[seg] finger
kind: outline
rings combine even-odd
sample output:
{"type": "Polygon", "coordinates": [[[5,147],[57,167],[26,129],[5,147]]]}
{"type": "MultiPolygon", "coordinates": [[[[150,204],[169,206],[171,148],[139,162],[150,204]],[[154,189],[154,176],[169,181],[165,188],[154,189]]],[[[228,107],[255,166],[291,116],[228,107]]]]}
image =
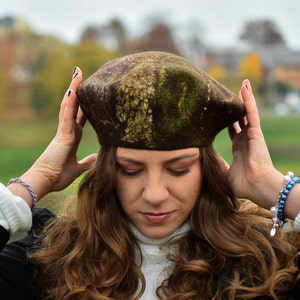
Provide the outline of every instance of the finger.
{"type": "Polygon", "coordinates": [[[85,119],[77,102],[76,90],[80,85],[82,81],[82,73],[80,68],[79,67],[75,67],[71,83],[69,87],[69,90],[71,94],[69,96],[71,100],[70,101],[69,109],[67,117],[68,121],[71,121],[72,118],[75,119],[78,124],[83,127],[85,123],[85,119]]]}
{"type": "Polygon", "coordinates": [[[238,134],[241,130],[238,124],[237,123],[233,123],[235,124],[230,124],[232,125],[228,126],[228,131],[230,139],[233,140],[237,133],[238,134]]]}
{"type": "Polygon", "coordinates": [[[244,117],[239,121],[239,125],[241,129],[242,130],[246,128],[248,123],[247,118],[246,116],[244,117]]]}
{"type": "Polygon", "coordinates": [[[260,127],[260,121],[257,106],[256,104],[254,95],[253,95],[251,86],[250,82],[247,78],[245,81],[244,79],[241,89],[241,93],[242,99],[244,103],[246,111],[247,124],[251,127],[260,127]]]}
{"type": "Polygon", "coordinates": [[[61,132],[65,134],[69,134],[73,133],[74,129],[74,122],[77,117],[78,108],[78,104],[76,98],[76,94],[73,90],[69,90],[70,94],[69,92],[68,100],[66,102],[61,128],[61,132]]]}
{"type": "MultiPolygon", "coordinates": [[[[247,117],[245,116],[240,120],[239,121],[239,125],[242,130],[246,127],[248,123],[247,121],[247,117]]],[[[242,86],[241,89],[239,91],[239,98],[244,102],[242,94],[242,86]]]]}
{"type": "Polygon", "coordinates": [[[63,117],[65,112],[66,106],[70,92],[69,89],[65,92],[65,93],[61,103],[60,105],[59,118],[59,128],[61,125],[62,120],[63,122],[63,117]]]}
{"type": "MultiPolygon", "coordinates": [[[[76,90],[81,83],[82,81],[82,73],[80,68],[79,67],[75,67],[74,70],[71,83],[70,83],[69,87],[65,93],[63,99],[61,103],[59,114],[59,120],[58,131],[61,130],[61,127],[64,121],[64,119],[66,111],[67,104],[71,95],[72,96],[72,91],[76,91],[76,90]]],[[[77,115],[77,111],[73,113],[73,118],[76,114],[77,115]]],[[[78,105],[77,108],[78,110],[78,105]]]]}
{"type": "Polygon", "coordinates": [[[79,106],[77,114],[77,122],[81,127],[85,127],[84,126],[86,122],[86,118],[83,112],[79,106]]]}
{"type": "Polygon", "coordinates": [[[229,164],[222,158],[220,158],[221,160],[221,167],[225,173],[229,173],[228,172],[230,168],[229,164]]]}
{"type": "Polygon", "coordinates": [[[84,158],[78,162],[78,176],[82,174],[85,171],[91,168],[96,162],[99,154],[95,153],[84,158]]]}
{"type": "Polygon", "coordinates": [[[80,68],[79,67],[75,67],[74,72],[72,78],[72,80],[69,87],[70,90],[75,90],[75,92],[81,83],[82,81],[82,72],[80,68]]]}
{"type": "Polygon", "coordinates": [[[233,125],[230,125],[228,128],[228,133],[231,140],[232,141],[234,137],[236,134],[236,133],[235,129],[233,125]]]}

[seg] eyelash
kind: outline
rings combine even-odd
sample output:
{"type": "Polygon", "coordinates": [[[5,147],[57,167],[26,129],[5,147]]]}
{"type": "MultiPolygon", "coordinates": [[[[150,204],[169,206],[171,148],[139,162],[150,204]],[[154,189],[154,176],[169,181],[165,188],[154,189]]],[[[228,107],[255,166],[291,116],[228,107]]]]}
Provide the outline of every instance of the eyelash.
{"type": "Polygon", "coordinates": [[[140,170],[136,171],[127,171],[120,167],[119,168],[121,175],[127,176],[128,177],[132,177],[136,176],[140,173],[142,172],[140,170]]]}
{"type": "MultiPolygon", "coordinates": [[[[127,171],[123,168],[119,166],[119,170],[122,176],[123,175],[129,177],[133,177],[139,175],[142,171],[143,170],[131,171],[127,171]]],[[[187,168],[187,169],[182,170],[178,171],[170,169],[168,169],[168,172],[172,175],[178,177],[186,175],[189,173],[190,173],[191,170],[187,168]]]]}
{"type": "Polygon", "coordinates": [[[178,171],[170,169],[168,169],[169,173],[170,173],[175,176],[178,177],[186,175],[189,173],[190,173],[190,169],[186,169],[178,171]]]}

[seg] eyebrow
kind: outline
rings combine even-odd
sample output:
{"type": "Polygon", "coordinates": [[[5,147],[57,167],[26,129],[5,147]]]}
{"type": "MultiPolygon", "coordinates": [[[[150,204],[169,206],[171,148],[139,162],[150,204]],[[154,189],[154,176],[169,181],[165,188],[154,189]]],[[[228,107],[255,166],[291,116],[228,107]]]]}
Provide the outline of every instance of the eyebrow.
{"type": "MultiPolygon", "coordinates": [[[[164,162],[165,163],[173,163],[179,161],[183,159],[196,157],[200,153],[196,153],[192,154],[184,154],[170,159],[164,162]]],[[[138,165],[143,165],[143,162],[135,159],[124,156],[117,156],[117,160],[119,160],[129,162],[138,165]]]]}

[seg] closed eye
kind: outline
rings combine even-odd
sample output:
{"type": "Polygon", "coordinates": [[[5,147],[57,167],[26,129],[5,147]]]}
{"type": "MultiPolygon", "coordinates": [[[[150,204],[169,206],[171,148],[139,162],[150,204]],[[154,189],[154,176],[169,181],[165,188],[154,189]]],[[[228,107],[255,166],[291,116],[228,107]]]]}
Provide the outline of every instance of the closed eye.
{"type": "Polygon", "coordinates": [[[120,174],[125,176],[132,177],[139,175],[143,170],[141,169],[135,169],[125,168],[121,166],[118,164],[117,166],[120,173],[120,174]]]}
{"type": "Polygon", "coordinates": [[[190,173],[191,170],[188,168],[186,169],[178,170],[172,169],[168,169],[168,171],[171,175],[176,176],[178,177],[183,176],[189,173],[190,173]]]}

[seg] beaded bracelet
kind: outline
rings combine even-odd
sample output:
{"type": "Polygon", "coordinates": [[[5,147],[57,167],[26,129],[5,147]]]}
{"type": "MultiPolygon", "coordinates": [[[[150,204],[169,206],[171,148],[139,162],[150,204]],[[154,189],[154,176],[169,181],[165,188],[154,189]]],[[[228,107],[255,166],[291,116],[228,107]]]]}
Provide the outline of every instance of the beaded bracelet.
{"type": "Polygon", "coordinates": [[[285,204],[288,196],[291,190],[294,186],[295,184],[300,183],[300,178],[294,176],[293,172],[289,172],[284,176],[283,180],[286,184],[286,186],[280,191],[278,196],[278,200],[275,206],[271,207],[270,209],[271,213],[275,216],[272,218],[273,224],[273,226],[270,232],[270,235],[273,236],[275,235],[277,229],[283,225],[285,220],[284,211],[285,204]]]}
{"type": "Polygon", "coordinates": [[[27,189],[31,196],[33,200],[32,209],[34,209],[36,207],[37,203],[37,197],[31,186],[20,178],[11,178],[7,184],[7,186],[11,184],[12,183],[20,183],[22,185],[27,189]]]}

